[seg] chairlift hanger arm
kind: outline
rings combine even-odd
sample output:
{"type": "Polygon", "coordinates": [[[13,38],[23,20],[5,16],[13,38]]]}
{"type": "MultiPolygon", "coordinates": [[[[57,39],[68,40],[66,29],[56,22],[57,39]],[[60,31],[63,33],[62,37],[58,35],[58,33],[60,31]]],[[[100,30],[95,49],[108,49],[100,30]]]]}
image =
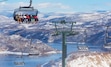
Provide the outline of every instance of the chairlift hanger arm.
{"type": "Polygon", "coordinates": [[[32,2],[32,0],[30,0],[29,8],[30,6],[31,8],[32,2]]]}
{"type": "Polygon", "coordinates": [[[29,6],[20,7],[23,8],[30,8],[32,5],[32,0],[30,0],[30,2],[29,6]]]}

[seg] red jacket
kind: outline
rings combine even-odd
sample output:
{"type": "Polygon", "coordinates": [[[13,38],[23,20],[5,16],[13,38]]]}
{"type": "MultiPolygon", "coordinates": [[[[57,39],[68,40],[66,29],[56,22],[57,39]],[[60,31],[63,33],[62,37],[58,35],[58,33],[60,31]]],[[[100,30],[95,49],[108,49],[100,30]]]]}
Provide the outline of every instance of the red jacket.
{"type": "Polygon", "coordinates": [[[30,16],[28,15],[25,16],[27,17],[25,18],[30,19],[30,16]]]}
{"type": "Polygon", "coordinates": [[[34,15],[34,19],[37,19],[39,17],[35,16],[34,15]]]}

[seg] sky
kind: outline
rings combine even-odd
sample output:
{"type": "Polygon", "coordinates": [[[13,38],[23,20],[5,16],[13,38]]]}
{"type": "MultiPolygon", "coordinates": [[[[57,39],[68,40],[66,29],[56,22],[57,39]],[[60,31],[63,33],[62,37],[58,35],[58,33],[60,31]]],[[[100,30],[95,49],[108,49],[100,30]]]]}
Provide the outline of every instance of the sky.
{"type": "MultiPolygon", "coordinates": [[[[111,11],[111,0],[33,0],[33,2],[32,6],[36,9],[37,9],[41,12],[46,12],[44,13],[49,12],[85,12],[100,11],[111,11]]],[[[29,5],[29,0],[9,0],[2,2],[1,1],[1,0],[0,1],[0,11],[5,10],[12,10],[12,11],[20,6],[24,6],[29,5]]]]}

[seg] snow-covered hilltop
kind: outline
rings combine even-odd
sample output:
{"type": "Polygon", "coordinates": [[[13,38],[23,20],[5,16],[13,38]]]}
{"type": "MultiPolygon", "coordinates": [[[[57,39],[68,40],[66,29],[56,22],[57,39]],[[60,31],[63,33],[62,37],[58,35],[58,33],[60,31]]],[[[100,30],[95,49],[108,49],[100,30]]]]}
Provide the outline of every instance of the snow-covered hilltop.
{"type": "Polygon", "coordinates": [[[60,51],[56,51],[58,50],[52,48],[41,41],[37,39],[33,39],[31,42],[31,39],[27,39],[22,37],[19,35],[13,35],[9,36],[1,34],[0,35],[0,54],[21,54],[22,51],[24,55],[33,54],[43,55],[48,54],[58,53],[60,51]]]}
{"type": "Polygon", "coordinates": [[[67,65],[67,67],[111,67],[111,59],[110,61],[111,57],[111,54],[109,53],[93,53],[85,52],[87,53],[81,52],[82,53],[77,52],[79,53],[75,53],[69,56],[69,58],[67,62],[68,62],[67,65]]]}
{"type": "MultiPolygon", "coordinates": [[[[102,52],[75,52],[71,54],[67,57],[66,62],[66,67],[111,67],[111,59],[110,61],[111,57],[111,53],[105,52],[106,53],[102,52]]],[[[47,64],[45,65],[50,65],[47,67],[62,67],[62,63],[61,62],[63,61],[56,61],[58,62],[51,61],[47,64]]]]}

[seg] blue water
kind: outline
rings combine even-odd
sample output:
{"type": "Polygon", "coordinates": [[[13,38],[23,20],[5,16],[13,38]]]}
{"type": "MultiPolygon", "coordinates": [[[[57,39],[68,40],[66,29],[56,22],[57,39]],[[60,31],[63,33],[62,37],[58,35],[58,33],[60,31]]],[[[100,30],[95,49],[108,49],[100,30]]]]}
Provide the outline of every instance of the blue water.
{"type": "MultiPolygon", "coordinates": [[[[36,57],[38,56],[31,57],[27,56],[23,56],[23,58],[21,58],[19,56],[13,55],[0,55],[0,67],[38,67],[38,65],[41,65],[50,61],[59,59],[61,56],[61,54],[51,54],[53,55],[42,56],[36,57]],[[26,64],[23,66],[17,66],[13,63],[15,62],[23,62],[26,64]],[[20,58],[16,58],[18,57],[19,57],[20,58]]],[[[52,43],[48,45],[54,44],[51,46],[55,47],[55,45],[57,49],[62,48],[61,47],[61,45],[57,46],[55,44],[52,43]]],[[[62,49],[60,49],[60,50],[61,50],[62,49]]]]}
{"type": "MultiPolygon", "coordinates": [[[[61,54],[52,54],[54,55],[43,56],[37,57],[33,57],[25,56],[22,58],[17,58],[17,56],[13,55],[0,55],[0,67],[38,67],[38,65],[41,65],[50,61],[60,59],[61,58],[61,54]],[[17,62],[17,61],[25,62],[25,65],[23,66],[17,66],[13,63],[16,62],[17,62]]],[[[77,51],[77,44],[67,44],[67,54],[68,54],[74,51],[77,51]]],[[[61,43],[48,43],[48,45],[56,49],[61,50],[62,50],[62,46],[61,43]]],[[[92,46],[94,47],[90,46],[88,47],[93,49],[89,49],[92,50],[101,50],[100,47],[101,46],[94,46],[96,47],[92,46]]]]}
{"type": "Polygon", "coordinates": [[[23,66],[19,66],[22,67],[36,67],[41,64],[43,64],[49,61],[57,59],[62,56],[59,54],[54,54],[52,55],[39,57],[33,57],[23,56],[23,58],[19,58],[21,57],[17,58],[17,56],[9,55],[5,56],[1,55],[0,58],[0,67],[20,67],[18,66],[17,66],[13,63],[16,62],[23,62],[26,64],[23,66]]]}
{"type": "MultiPolygon", "coordinates": [[[[67,44],[67,53],[70,53],[74,51],[77,51],[77,44],[72,44],[74,43],[70,44],[67,44]]],[[[62,50],[62,44],[60,43],[49,43],[48,45],[56,49],[61,50],[62,50]]]]}

